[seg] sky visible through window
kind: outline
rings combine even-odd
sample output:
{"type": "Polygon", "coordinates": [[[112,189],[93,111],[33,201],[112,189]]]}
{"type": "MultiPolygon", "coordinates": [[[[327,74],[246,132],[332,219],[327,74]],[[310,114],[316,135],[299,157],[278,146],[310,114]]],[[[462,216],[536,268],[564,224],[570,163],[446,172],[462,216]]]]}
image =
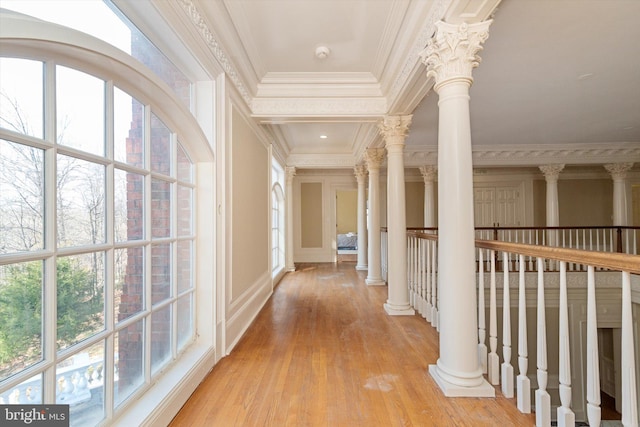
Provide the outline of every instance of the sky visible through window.
{"type": "Polygon", "coordinates": [[[78,30],[100,39],[131,55],[131,30],[113,12],[102,0],[0,0],[0,8],[8,9],[54,23],[78,30]]]}

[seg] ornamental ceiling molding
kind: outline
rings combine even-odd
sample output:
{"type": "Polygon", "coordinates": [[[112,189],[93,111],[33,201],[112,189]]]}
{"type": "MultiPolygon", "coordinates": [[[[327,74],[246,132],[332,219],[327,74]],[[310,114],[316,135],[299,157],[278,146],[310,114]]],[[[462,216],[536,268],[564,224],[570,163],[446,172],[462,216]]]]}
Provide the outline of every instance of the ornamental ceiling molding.
{"type": "Polygon", "coordinates": [[[192,0],[178,0],[180,5],[198,31],[200,35],[204,40],[206,44],[242,97],[249,106],[251,103],[251,98],[247,90],[229,59],[209,28],[206,22],[195,5],[192,0]]]}
{"type": "Polygon", "coordinates": [[[328,98],[256,98],[250,103],[252,112],[254,117],[300,117],[327,116],[331,117],[346,116],[355,118],[360,117],[371,117],[378,118],[384,115],[387,107],[387,103],[385,98],[348,98],[344,99],[328,98]]]}
{"type": "Polygon", "coordinates": [[[289,154],[286,164],[300,169],[320,169],[325,168],[329,169],[338,168],[346,168],[351,169],[357,164],[356,160],[352,154],[329,154],[325,155],[313,154],[289,154]]]}
{"type": "MultiPolygon", "coordinates": [[[[421,32],[413,46],[400,72],[396,78],[389,93],[388,99],[395,100],[399,95],[413,75],[416,65],[420,63],[420,54],[431,39],[435,32],[436,22],[440,21],[444,18],[445,14],[452,4],[454,0],[437,0],[432,8],[430,13],[421,32]]],[[[419,72],[425,72],[421,68],[419,72]]]]}
{"type": "MultiPolygon", "coordinates": [[[[473,147],[472,157],[474,166],[538,166],[546,164],[554,164],[563,163],[569,165],[583,165],[627,162],[633,158],[640,158],[640,143],[620,143],[616,144],[575,144],[555,145],[547,147],[536,145],[505,148],[501,147],[473,147]]],[[[410,146],[405,148],[404,158],[406,167],[417,167],[437,164],[437,147],[423,147],[412,150],[410,146]]]]}

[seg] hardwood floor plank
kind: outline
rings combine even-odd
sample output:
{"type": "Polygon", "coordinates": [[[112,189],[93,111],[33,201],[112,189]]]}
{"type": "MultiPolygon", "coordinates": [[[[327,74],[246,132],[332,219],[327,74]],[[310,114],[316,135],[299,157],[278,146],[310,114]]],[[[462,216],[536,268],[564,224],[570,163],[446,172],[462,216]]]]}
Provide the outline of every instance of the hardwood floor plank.
{"type": "Polygon", "coordinates": [[[296,272],[287,274],[232,353],[219,362],[172,421],[170,426],[293,426],[525,426],[535,424],[535,416],[519,414],[514,399],[504,399],[498,390],[496,399],[464,398],[445,398],[428,372],[428,365],[436,363],[438,355],[438,333],[420,316],[388,316],[382,307],[387,297],[387,287],[368,287],[364,282],[366,272],[356,271],[352,263],[299,265],[296,272]]]}

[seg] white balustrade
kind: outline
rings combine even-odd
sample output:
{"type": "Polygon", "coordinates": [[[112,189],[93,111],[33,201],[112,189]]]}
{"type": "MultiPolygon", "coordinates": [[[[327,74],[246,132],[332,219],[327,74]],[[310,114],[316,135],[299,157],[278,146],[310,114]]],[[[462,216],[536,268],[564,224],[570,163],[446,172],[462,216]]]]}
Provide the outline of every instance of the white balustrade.
{"type": "MultiPolygon", "coordinates": [[[[587,230],[589,229],[569,230],[558,236],[560,245],[587,247],[579,250],[558,248],[551,252],[530,244],[532,238],[543,242],[546,233],[533,230],[517,230],[501,233],[499,237],[513,239],[515,243],[505,243],[493,240],[477,242],[478,279],[478,361],[489,382],[494,385],[500,384],[504,397],[517,397],[517,407],[523,414],[535,410],[537,426],[551,426],[551,399],[549,391],[549,378],[555,378],[555,372],[548,372],[547,331],[546,308],[553,293],[546,294],[545,281],[550,287],[559,286],[559,311],[558,333],[559,352],[557,382],[551,384],[552,391],[557,386],[559,404],[554,414],[558,426],[575,426],[578,412],[591,425],[599,425],[601,417],[596,302],[596,274],[607,274],[602,279],[610,281],[612,272],[621,271],[621,385],[622,425],[627,426],[638,426],[638,406],[635,347],[639,346],[632,309],[632,274],[640,274],[640,267],[631,267],[631,272],[624,270],[627,265],[640,266],[640,258],[634,255],[618,254],[601,254],[588,248],[611,249],[617,235],[613,229],[587,230]],[[527,311],[527,278],[536,279],[536,335],[535,339],[537,388],[533,397],[528,370],[527,311]],[[579,282],[586,273],[586,354],[572,354],[581,351],[582,336],[571,338],[571,334],[580,333],[580,328],[573,323],[580,312],[575,306],[570,312],[569,298],[574,288],[568,289],[567,281],[570,274],[579,282]],[[512,344],[510,280],[517,269],[518,289],[518,323],[517,332],[519,373],[515,379],[511,362],[512,344]],[[502,266],[502,336],[498,336],[497,319],[497,274],[502,266]],[[579,382],[578,394],[574,393],[572,379],[581,377],[586,367],[586,379],[579,382]],[[496,349],[500,337],[502,344],[502,366],[496,349]],[[488,348],[485,341],[487,337],[486,310],[487,304],[489,309],[488,348]],[[571,369],[576,359],[580,361],[577,373],[571,369]],[[488,302],[486,298],[487,276],[489,280],[488,302]],[[548,270],[548,266],[557,266],[558,272],[548,270]],[[501,263],[497,263],[497,252],[501,253],[501,263]],[[536,273],[531,272],[534,258],[536,273]],[[539,256],[541,252],[550,258],[539,256]]],[[[410,241],[409,285],[414,294],[413,306],[437,329],[438,325],[436,240],[416,234],[410,241]]],[[[635,230],[630,229],[622,233],[625,245],[632,249],[635,230]]],[[[616,294],[606,290],[609,299],[616,294]]],[[[608,308],[603,313],[611,312],[608,308]]]]}
{"type": "Polygon", "coordinates": [[[479,260],[478,267],[479,270],[478,275],[478,339],[479,337],[478,351],[479,363],[482,369],[483,374],[487,374],[487,363],[488,351],[485,343],[486,339],[485,308],[484,281],[484,250],[480,248],[478,251],[478,256],[479,260]]]}
{"type": "Polygon", "coordinates": [[[599,426],[601,421],[599,363],[598,354],[597,319],[595,287],[595,274],[593,266],[588,266],[587,289],[587,371],[587,414],[589,425],[594,426],[599,426]]]}
{"type": "Polygon", "coordinates": [[[496,268],[495,251],[491,250],[489,253],[490,259],[490,308],[489,312],[490,324],[489,339],[490,347],[490,351],[488,355],[488,381],[493,385],[499,385],[499,357],[496,352],[498,339],[497,338],[497,312],[496,289],[496,268]]]}
{"type": "Polygon", "coordinates": [[[527,321],[526,310],[525,275],[525,264],[523,255],[519,255],[518,298],[518,358],[519,374],[517,378],[517,406],[520,411],[524,413],[531,413],[531,401],[530,380],[527,375],[528,367],[527,321]]]}
{"type": "Polygon", "coordinates": [[[514,397],[514,371],[511,362],[511,309],[509,286],[509,254],[503,251],[503,333],[502,337],[503,347],[503,362],[501,372],[502,391],[505,397],[510,398],[514,397]]]}
{"type": "Polygon", "coordinates": [[[569,327],[568,316],[568,304],[566,274],[566,262],[560,261],[560,291],[559,314],[559,390],[561,405],[557,410],[557,423],[558,427],[573,427],[575,424],[575,415],[571,409],[571,380],[570,357],[569,327]]]}

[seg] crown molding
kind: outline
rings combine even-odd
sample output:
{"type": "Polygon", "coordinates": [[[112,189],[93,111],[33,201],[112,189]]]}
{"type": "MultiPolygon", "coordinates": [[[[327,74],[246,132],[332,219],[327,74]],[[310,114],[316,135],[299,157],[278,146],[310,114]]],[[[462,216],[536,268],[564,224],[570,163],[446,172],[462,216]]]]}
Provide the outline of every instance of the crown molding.
{"type": "Polygon", "coordinates": [[[327,98],[334,97],[382,97],[380,84],[371,73],[270,73],[257,85],[257,98],[276,98],[281,97],[290,98],[323,97],[327,98]]]}
{"type": "Polygon", "coordinates": [[[210,28],[208,24],[192,0],[178,0],[180,5],[189,18],[191,22],[205,42],[207,46],[239,93],[247,104],[251,105],[251,96],[229,57],[223,49],[220,43],[210,28]]]}
{"type": "MultiPolygon", "coordinates": [[[[640,142],[625,142],[621,143],[573,144],[552,145],[548,146],[541,145],[501,146],[479,146],[473,147],[472,157],[474,166],[536,166],[563,163],[569,165],[589,165],[627,162],[631,159],[640,157],[640,142]]],[[[404,159],[406,167],[418,167],[424,165],[437,164],[437,147],[405,147],[404,159]]]]}
{"type": "Polygon", "coordinates": [[[324,155],[316,154],[290,154],[287,159],[286,165],[304,169],[323,169],[348,168],[352,169],[356,164],[356,160],[352,154],[328,154],[324,155]]]}
{"type": "Polygon", "coordinates": [[[339,99],[333,98],[255,98],[251,104],[253,116],[257,118],[267,118],[271,117],[278,118],[322,117],[326,119],[330,117],[372,118],[379,118],[385,114],[387,106],[386,99],[381,97],[375,98],[343,98],[339,99]]]}

